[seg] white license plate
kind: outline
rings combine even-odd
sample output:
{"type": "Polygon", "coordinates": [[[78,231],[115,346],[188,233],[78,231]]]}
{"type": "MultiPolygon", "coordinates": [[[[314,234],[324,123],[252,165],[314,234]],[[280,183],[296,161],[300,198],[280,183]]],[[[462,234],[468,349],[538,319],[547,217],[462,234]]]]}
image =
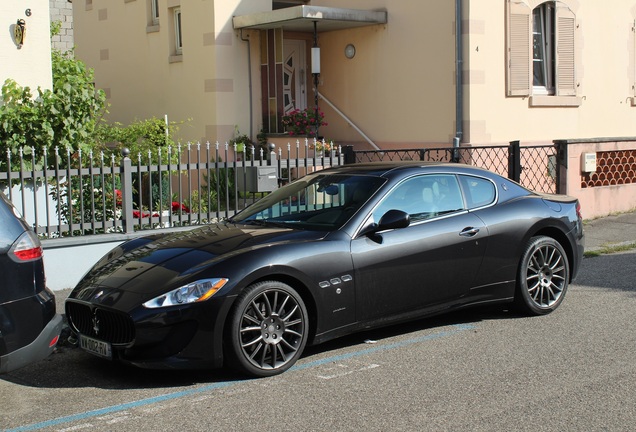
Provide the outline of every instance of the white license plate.
{"type": "Polygon", "coordinates": [[[95,355],[108,359],[112,359],[112,353],[111,346],[109,343],[91,338],[83,335],[79,335],[80,347],[86,351],[95,355]]]}

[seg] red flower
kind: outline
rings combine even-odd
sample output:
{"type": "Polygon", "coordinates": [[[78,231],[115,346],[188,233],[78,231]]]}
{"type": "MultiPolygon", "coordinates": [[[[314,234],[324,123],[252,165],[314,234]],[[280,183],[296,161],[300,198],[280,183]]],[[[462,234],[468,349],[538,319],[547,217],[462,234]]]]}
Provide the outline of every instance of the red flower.
{"type": "Polygon", "coordinates": [[[179,210],[180,210],[185,213],[190,213],[190,209],[184,204],[174,201],[171,206],[172,208],[172,212],[175,213],[179,212],[179,210]]]}

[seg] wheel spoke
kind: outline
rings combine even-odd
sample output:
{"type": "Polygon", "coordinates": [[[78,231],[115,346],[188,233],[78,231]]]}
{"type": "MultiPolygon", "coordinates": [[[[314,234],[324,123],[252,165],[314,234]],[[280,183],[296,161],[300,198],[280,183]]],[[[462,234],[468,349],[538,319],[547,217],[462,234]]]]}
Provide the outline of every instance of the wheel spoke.
{"type": "Polygon", "coordinates": [[[257,326],[259,326],[259,330],[260,328],[260,321],[261,321],[246,313],[244,315],[243,313],[243,318],[251,322],[257,326]]]}
{"type": "Polygon", "coordinates": [[[295,305],[293,309],[284,317],[282,318],[284,322],[287,322],[298,309],[298,305],[295,305]]]}
{"type": "MultiPolygon", "coordinates": [[[[291,344],[285,339],[284,338],[281,342],[281,344],[286,346],[289,350],[294,352],[297,351],[297,347],[291,344]]],[[[295,335],[300,336],[300,334],[296,333],[295,334],[295,335]]]]}
{"type": "Polygon", "coordinates": [[[259,334],[256,338],[251,341],[242,344],[242,347],[245,348],[249,347],[257,343],[262,341],[262,336],[259,334]]]}
{"type": "Polygon", "coordinates": [[[281,315],[284,310],[285,307],[287,302],[290,298],[290,297],[288,294],[283,301],[281,305],[277,310],[276,313],[279,315],[281,315]]]}
{"type": "Polygon", "coordinates": [[[265,344],[261,343],[256,347],[254,348],[249,356],[250,359],[254,359],[264,345],[265,344]]]}
{"type": "Polygon", "coordinates": [[[272,306],[268,297],[267,292],[266,292],[262,294],[264,306],[265,306],[266,316],[267,317],[272,315],[272,306]]]}
{"type": "Polygon", "coordinates": [[[255,331],[260,333],[261,329],[260,325],[256,326],[246,327],[240,329],[241,333],[251,332],[255,331]]]}
{"type": "MultiPolygon", "coordinates": [[[[279,353],[283,363],[287,362],[287,357],[281,345],[280,344],[276,346],[276,348],[275,353],[276,351],[279,353]]],[[[275,364],[275,355],[274,357],[274,366],[275,364]]]]}
{"type": "Polygon", "coordinates": [[[251,303],[251,307],[254,311],[260,321],[264,320],[266,317],[261,313],[260,308],[255,301],[256,300],[252,300],[251,303]]]}
{"type": "Polygon", "coordinates": [[[287,333],[300,337],[302,336],[302,334],[294,330],[287,328],[285,331],[286,335],[287,333]]]}

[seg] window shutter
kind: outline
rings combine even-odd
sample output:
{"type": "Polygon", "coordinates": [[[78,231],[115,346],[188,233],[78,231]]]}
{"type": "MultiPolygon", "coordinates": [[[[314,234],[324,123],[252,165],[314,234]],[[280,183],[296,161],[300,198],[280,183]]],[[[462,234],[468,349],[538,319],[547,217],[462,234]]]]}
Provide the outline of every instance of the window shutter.
{"type": "Polygon", "coordinates": [[[557,96],[576,96],[575,63],[575,38],[576,22],[574,13],[566,6],[560,2],[556,2],[556,90],[557,96]]]}
{"type": "Polygon", "coordinates": [[[530,94],[531,84],[532,45],[531,42],[531,9],[525,4],[517,0],[508,0],[507,29],[507,96],[526,96],[530,94]]]}

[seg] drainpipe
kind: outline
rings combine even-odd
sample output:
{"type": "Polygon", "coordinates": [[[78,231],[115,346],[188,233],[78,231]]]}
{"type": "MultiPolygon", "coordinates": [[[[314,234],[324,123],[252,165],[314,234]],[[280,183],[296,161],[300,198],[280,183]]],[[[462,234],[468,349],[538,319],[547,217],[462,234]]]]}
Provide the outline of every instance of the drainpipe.
{"type": "Polygon", "coordinates": [[[249,136],[251,140],[253,136],[253,109],[252,105],[253,99],[252,89],[251,66],[251,47],[249,34],[247,39],[243,39],[243,30],[241,27],[240,32],[240,37],[242,41],[247,42],[248,62],[248,70],[249,104],[249,136]]]}
{"type": "MultiPolygon", "coordinates": [[[[455,136],[453,139],[453,148],[456,149],[459,147],[462,140],[463,132],[463,79],[462,81],[463,64],[462,15],[462,0],[456,0],[455,15],[456,29],[455,27],[456,39],[456,123],[456,131],[455,136]]],[[[457,150],[454,150],[453,155],[453,161],[459,161],[459,154],[457,150]]]]}

